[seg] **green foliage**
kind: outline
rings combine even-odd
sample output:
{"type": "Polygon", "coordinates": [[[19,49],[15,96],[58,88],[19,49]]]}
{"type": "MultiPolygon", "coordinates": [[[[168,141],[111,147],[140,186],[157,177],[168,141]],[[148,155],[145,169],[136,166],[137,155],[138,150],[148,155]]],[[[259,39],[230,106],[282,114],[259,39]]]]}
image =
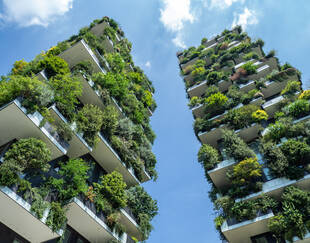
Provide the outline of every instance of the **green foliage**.
{"type": "Polygon", "coordinates": [[[299,95],[298,99],[302,99],[309,100],[310,98],[310,90],[305,90],[299,95]]]}
{"type": "Polygon", "coordinates": [[[94,146],[97,142],[98,138],[97,139],[97,135],[100,130],[103,123],[103,113],[100,109],[100,108],[94,105],[89,105],[87,104],[78,112],[76,116],[77,128],[79,132],[83,132],[83,136],[86,141],[90,146],[94,146]]]}
{"type": "Polygon", "coordinates": [[[52,202],[51,205],[50,211],[47,218],[46,223],[53,231],[54,232],[55,232],[61,229],[65,226],[67,219],[65,215],[65,210],[62,208],[60,203],[56,202],[52,202]]]}
{"type": "Polygon", "coordinates": [[[254,122],[256,121],[256,117],[252,117],[252,114],[257,112],[259,109],[259,107],[254,105],[247,105],[246,106],[242,106],[242,107],[237,109],[233,109],[229,110],[225,118],[228,124],[234,128],[235,129],[240,129],[250,125],[254,122]]]}
{"type": "Polygon", "coordinates": [[[23,71],[23,70],[28,63],[23,59],[22,60],[16,61],[14,62],[13,67],[11,71],[11,74],[14,75],[21,75],[23,71]]]}
{"type": "Polygon", "coordinates": [[[206,98],[205,101],[206,104],[209,109],[215,108],[219,108],[225,105],[228,100],[228,99],[225,95],[220,92],[213,94],[206,98]]]}
{"type": "Polygon", "coordinates": [[[220,161],[220,157],[218,152],[217,149],[216,149],[209,145],[205,144],[203,144],[200,149],[198,153],[198,162],[200,163],[204,166],[205,170],[206,171],[207,171],[214,168],[219,162],[220,161]]]}
{"type": "Polygon", "coordinates": [[[118,53],[109,53],[104,56],[109,64],[110,68],[112,72],[120,73],[123,72],[123,71],[125,67],[125,63],[120,54],[118,53]]]}
{"type": "Polygon", "coordinates": [[[256,111],[252,113],[251,118],[252,116],[253,121],[258,122],[262,121],[263,120],[268,120],[268,114],[263,110],[256,110],[256,111]]]}
{"type": "Polygon", "coordinates": [[[92,76],[92,80],[103,88],[104,88],[108,89],[111,95],[112,96],[118,99],[119,99],[123,98],[126,94],[129,80],[123,74],[109,72],[105,74],[101,73],[97,73],[92,76]]]}
{"type": "Polygon", "coordinates": [[[250,52],[246,54],[242,57],[244,60],[258,59],[259,57],[259,55],[255,52],[250,52]]]}
{"type": "Polygon", "coordinates": [[[221,227],[225,220],[224,217],[220,216],[217,216],[214,220],[215,225],[216,229],[220,230],[221,227]]]}
{"type": "Polygon", "coordinates": [[[106,106],[103,112],[103,120],[101,130],[106,137],[109,138],[114,134],[118,126],[119,116],[118,112],[114,106],[110,105],[108,106],[106,106]]]}
{"type": "Polygon", "coordinates": [[[288,160],[290,164],[299,165],[304,163],[308,161],[309,160],[310,152],[310,147],[307,143],[299,141],[293,139],[289,139],[281,145],[281,150],[288,160]]]}
{"type": "Polygon", "coordinates": [[[264,140],[267,141],[271,140],[274,141],[280,141],[280,139],[286,135],[289,128],[290,120],[284,118],[279,120],[274,123],[269,125],[268,128],[267,132],[264,136],[264,140]]]}
{"type": "Polygon", "coordinates": [[[38,64],[39,68],[42,70],[44,69],[47,76],[49,78],[56,75],[64,75],[70,73],[69,67],[67,63],[61,58],[57,56],[45,56],[43,60],[41,60],[38,64]]]}
{"type": "Polygon", "coordinates": [[[235,132],[231,130],[224,130],[222,135],[224,147],[225,147],[225,151],[227,155],[233,158],[238,161],[245,160],[243,159],[250,158],[254,158],[255,154],[239,136],[235,134],[235,132]]]}
{"type": "Polygon", "coordinates": [[[55,123],[57,134],[58,132],[58,135],[66,141],[71,141],[71,140],[73,136],[73,132],[71,128],[67,123],[60,121],[56,121],[55,123]]]}
{"type": "Polygon", "coordinates": [[[82,85],[80,81],[76,78],[72,77],[68,74],[69,75],[57,75],[52,78],[51,78],[49,82],[54,91],[54,99],[56,103],[62,114],[65,114],[67,119],[68,118],[71,122],[73,119],[76,105],[78,104],[78,99],[82,94],[82,85]]]}
{"type": "Polygon", "coordinates": [[[292,95],[296,93],[297,92],[301,91],[301,83],[298,81],[288,81],[288,82],[285,88],[281,91],[281,95],[292,95]]]}
{"type": "Polygon", "coordinates": [[[248,158],[243,160],[233,167],[233,170],[229,173],[228,174],[229,179],[233,182],[232,183],[240,186],[248,184],[252,181],[262,176],[262,169],[261,171],[262,166],[258,163],[257,158],[248,158]]]}
{"type": "Polygon", "coordinates": [[[219,81],[224,78],[224,73],[222,72],[213,71],[211,72],[207,75],[206,79],[209,85],[214,84],[215,84],[219,81]]]}
{"type": "Polygon", "coordinates": [[[241,68],[245,70],[247,75],[255,74],[257,71],[257,66],[253,65],[253,62],[248,62],[244,64],[239,68],[241,68]]]}
{"type": "Polygon", "coordinates": [[[275,56],[276,55],[276,51],[274,50],[270,50],[268,54],[267,53],[266,58],[270,58],[275,56]]]}
{"type": "Polygon", "coordinates": [[[19,178],[18,175],[14,169],[13,167],[13,170],[11,165],[7,163],[4,163],[0,165],[0,185],[3,186],[10,186],[17,183],[19,178]]]}
{"type": "Polygon", "coordinates": [[[72,72],[75,73],[77,73],[81,71],[86,74],[88,75],[92,75],[93,71],[93,67],[90,61],[86,60],[87,61],[82,61],[78,63],[72,68],[72,72]]]}
{"type": "Polygon", "coordinates": [[[296,118],[298,118],[308,114],[310,110],[310,105],[308,101],[303,99],[299,99],[295,101],[287,106],[283,108],[284,112],[288,115],[290,115],[296,118]]]}
{"type": "Polygon", "coordinates": [[[44,142],[35,138],[29,138],[27,139],[21,139],[17,142],[12,145],[10,149],[6,153],[4,159],[4,164],[10,165],[10,168],[17,172],[22,172],[26,170],[41,170],[46,171],[50,168],[48,163],[51,159],[51,153],[44,142]]]}
{"type": "Polygon", "coordinates": [[[289,165],[289,163],[287,159],[279,147],[275,144],[271,142],[266,142],[268,143],[261,143],[262,147],[261,146],[261,150],[264,156],[265,161],[267,166],[270,170],[272,175],[278,177],[280,177],[284,176],[289,165]]]}
{"type": "Polygon", "coordinates": [[[97,192],[102,194],[111,203],[115,209],[118,209],[126,206],[127,201],[126,192],[125,194],[126,185],[121,174],[119,172],[113,171],[112,173],[105,175],[101,177],[101,182],[99,183],[94,183],[94,187],[97,192]]]}
{"type": "Polygon", "coordinates": [[[148,216],[150,221],[151,220],[158,214],[158,210],[157,201],[152,199],[150,195],[145,191],[143,187],[139,186],[134,186],[136,187],[132,187],[126,191],[127,197],[127,203],[128,207],[132,210],[132,212],[138,219],[140,214],[144,214],[148,216]]]}
{"type": "Polygon", "coordinates": [[[60,169],[58,173],[61,175],[61,179],[50,178],[50,184],[52,188],[58,192],[58,197],[61,202],[67,202],[80,194],[85,194],[88,188],[86,181],[88,177],[87,172],[88,174],[89,166],[81,159],[71,159],[66,163],[60,163],[60,169]]]}
{"type": "Polygon", "coordinates": [[[47,84],[35,78],[26,77],[15,75],[9,77],[5,80],[0,81],[0,106],[6,104],[14,99],[18,97],[23,97],[23,105],[32,112],[47,105],[52,102],[53,96],[53,92],[47,84]]]}

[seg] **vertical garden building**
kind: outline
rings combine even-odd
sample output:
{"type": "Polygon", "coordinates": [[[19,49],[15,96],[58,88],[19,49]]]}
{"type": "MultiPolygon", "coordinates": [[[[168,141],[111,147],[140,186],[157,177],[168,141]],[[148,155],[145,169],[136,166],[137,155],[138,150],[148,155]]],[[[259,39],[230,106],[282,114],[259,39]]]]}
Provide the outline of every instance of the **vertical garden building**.
{"type": "Polygon", "coordinates": [[[274,52],[265,53],[263,49],[264,42],[260,39],[252,40],[239,26],[230,31],[226,30],[211,40],[203,39],[199,47],[192,47],[177,54],[189,101],[189,105],[194,117],[194,132],[202,145],[198,153],[198,160],[204,168],[207,181],[211,184],[210,198],[216,211],[215,226],[218,230],[223,242],[238,243],[259,243],[294,242],[303,243],[310,242],[310,138],[310,103],[310,91],[303,90],[299,71],[288,63],[280,63],[274,52]]]}
{"type": "Polygon", "coordinates": [[[152,228],[151,220],[157,213],[157,205],[140,184],[157,177],[155,169],[156,159],[151,150],[155,137],[149,123],[152,113],[156,107],[153,97],[154,89],[150,81],[139,67],[134,66],[130,52],[132,46],[114,20],[106,17],[100,20],[96,20],[88,27],[82,28],[78,34],[42,53],[29,62],[22,60],[15,62],[11,71],[7,76],[1,76],[0,85],[0,242],[33,243],[45,242],[86,243],[133,243],[147,239],[152,228]]]}

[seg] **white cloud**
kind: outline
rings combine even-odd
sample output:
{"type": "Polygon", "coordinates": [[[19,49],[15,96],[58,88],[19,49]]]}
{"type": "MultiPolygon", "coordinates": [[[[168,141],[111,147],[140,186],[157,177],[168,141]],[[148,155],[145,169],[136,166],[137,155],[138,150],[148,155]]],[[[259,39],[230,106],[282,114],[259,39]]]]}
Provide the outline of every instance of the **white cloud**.
{"type": "Polygon", "coordinates": [[[176,37],[173,40],[173,42],[176,46],[184,48],[185,44],[181,38],[182,37],[181,32],[182,31],[184,27],[184,23],[187,22],[193,23],[195,19],[194,15],[191,11],[190,4],[191,6],[191,0],[162,0],[164,6],[160,11],[161,15],[160,17],[160,21],[162,22],[166,29],[174,33],[176,33],[176,37]]]}
{"type": "Polygon", "coordinates": [[[40,25],[45,27],[57,17],[63,15],[72,8],[73,0],[3,0],[4,13],[0,14],[0,18],[6,22],[14,22],[23,27],[27,26],[36,25],[40,25]]]}
{"type": "Polygon", "coordinates": [[[238,2],[243,4],[246,1],[244,0],[211,0],[210,4],[210,8],[215,8],[224,9],[230,7],[233,3],[237,3],[238,2]]]}
{"type": "Polygon", "coordinates": [[[244,31],[248,25],[253,25],[258,24],[258,20],[257,13],[256,14],[255,10],[251,10],[246,7],[245,7],[242,13],[239,14],[235,13],[234,14],[234,19],[232,24],[232,28],[233,27],[237,25],[241,25],[244,31]]]}
{"type": "Polygon", "coordinates": [[[175,38],[172,39],[172,41],[175,45],[175,46],[185,49],[186,47],[186,46],[182,38],[182,36],[181,32],[178,32],[175,38]]]}
{"type": "Polygon", "coordinates": [[[150,68],[151,66],[150,60],[149,62],[148,60],[145,64],[145,67],[150,68]]]}

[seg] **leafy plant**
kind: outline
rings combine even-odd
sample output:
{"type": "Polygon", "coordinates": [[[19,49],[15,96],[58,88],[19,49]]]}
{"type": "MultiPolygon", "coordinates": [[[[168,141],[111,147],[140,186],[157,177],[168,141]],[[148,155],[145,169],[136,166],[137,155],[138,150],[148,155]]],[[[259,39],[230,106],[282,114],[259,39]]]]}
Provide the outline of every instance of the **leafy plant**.
{"type": "Polygon", "coordinates": [[[211,146],[206,144],[203,144],[200,149],[198,153],[198,162],[200,162],[204,167],[206,172],[207,170],[213,169],[220,160],[220,158],[219,154],[217,150],[211,146]]]}
{"type": "Polygon", "coordinates": [[[21,172],[25,170],[32,170],[30,169],[47,171],[50,168],[48,163],[51,159],[51,153],[44,142],[35,138],[29,138],[27,139],[21,139],[12,145],[10,149],[6,153],[4,159],[4,163],[10,166],[13,170],[17,172],[21,172]]]}
{"type": "Polygon", "coordinates": [[[281,95],[292,95],[301,90],[301,83],[298,81],[288,81],[288,82],[285,88],[281,91],[281,95]]]}
{"type": "Polygon", "coordinates": [[[100,193],[112,204],[115,209],[118,209],[126,206],[127,200],[126,193],[125,195],[126,184],[123,180],[123,179],[122,175],[118,172],[114,171],[112,173],[105,175],[100,178],[100,183],[94,183],[94,187],[96,191],[96,192],[100,193]]]}
{"type": "Polygon", "coordinates": [[[246,71],[246,75],[248,75],[255,74],[257,71],[257,66],[253,65],[253,62],[248,62],[244,64],[239,68],[246,70],[244,71],[246,71]]]}
{"type": "Polygon", "coordinates": [[[86,141],[90,146],[94,146],[97,142],[98,140],[97,135],[100,130],[102,125],[103,125],[103,113],[100,109],[100,108],[94,105],[89,105],[87,104],[78,112],[76,116],[77,128],[79,132],[83,132],[83,136],[86,141]]]}
{"type": "Polygon", "coordinates": [[[253,112],[251,116],[252,116],[253,121],[258,122],[262,121],[263,120],[267,120],[268,118],[268,114],[263,110],[258,110],[254,112],[253,112]]]}
{"type": "Polygon", "coordinates": [[[47,225],[55,232],[63,228],[64,227],[67,220],[66,216],[65,215],[65,210],[62,208],[60,203],[56,202],[52,202],[51,205],[49,213],[46,221],[46,225],[47,225]]]}
{"type": "Polygon", "coordinates": [[[283,108],[285,113],[292,116],[296,118],[302,117],[304,115],[308,114],[310,110],[310,105],[308,101],[303,99],[299,99],[295,101],[287,106],[283,108]]]}
{"type": "Polygon", "coordinates": [[[64,75],[70,73],[69,67],[67,63],[63,59],[58,56],[54,56],[50,55],[51,56],[45,56],[44,59],[39,62],[38,65],[41,70],[45,70],[45,74],[46,73],[48,78],[52,77],[58,74],[60,75],[64,75]]]}
{"type": "Polygon", "coordinates": [[[302,99],[309,100],[310,98],[310,90],[305,90],[299,95],[298,99],[302,99]]]}

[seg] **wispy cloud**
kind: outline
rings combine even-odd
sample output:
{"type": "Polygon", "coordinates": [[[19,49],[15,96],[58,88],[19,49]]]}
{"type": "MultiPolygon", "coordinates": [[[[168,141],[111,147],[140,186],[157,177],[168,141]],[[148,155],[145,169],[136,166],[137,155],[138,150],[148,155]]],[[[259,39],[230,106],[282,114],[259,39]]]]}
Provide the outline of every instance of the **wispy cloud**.
{"type": "Polygon", "coordinates": [[[151,68],[151,64],[150,61],[148,61],[145,63],[145,67],[150,68],[151,68]]]}
{"type": "Polygon", "coordinates": [[[255,10],[251,10],[246,7],[245,7],[242,13],[234,13],[234,19],[232,24],[232,28],[233,27],[237,25],[241,25],[244,30],[246,29],[248,25],[254,25],[259,23],[257,14],[255,10]]]}
{"type": "Polygon", "coordinates": [[[210,3],[209,7],[212,9],[212,8],[225,9],[229,7],[234,3],[242,3],[242,4],[246,1],[244,0],[211,0],[210,3]]]}
{"type": "Polygon", "coordinates": [[[172,40],[175,45],[179,47],[184,48],[185,46],[184,42],[182,39],[182,33],[181,33],[184,27],[184,23],[187,22],[193,23],[195,19],[195,17],[192,11],[191,10],[191,0],[162,0],[163,4],[164,5],[162,9],[160,9],[161,17],[160,15],[160,20],[168,31],[170,31],[176,34],[176,37],[172,40]]]}
{"type": "Polygon", "coordinates": [[[71,9],[72,7],[73,0],[3,0],[4,12],[0,14],[0,19],[5,22],[14,22],[23,27],[35,25],[38,25],[46,27],[50,23],[55,20],[56,17],[63,15],[71,9]]]}

